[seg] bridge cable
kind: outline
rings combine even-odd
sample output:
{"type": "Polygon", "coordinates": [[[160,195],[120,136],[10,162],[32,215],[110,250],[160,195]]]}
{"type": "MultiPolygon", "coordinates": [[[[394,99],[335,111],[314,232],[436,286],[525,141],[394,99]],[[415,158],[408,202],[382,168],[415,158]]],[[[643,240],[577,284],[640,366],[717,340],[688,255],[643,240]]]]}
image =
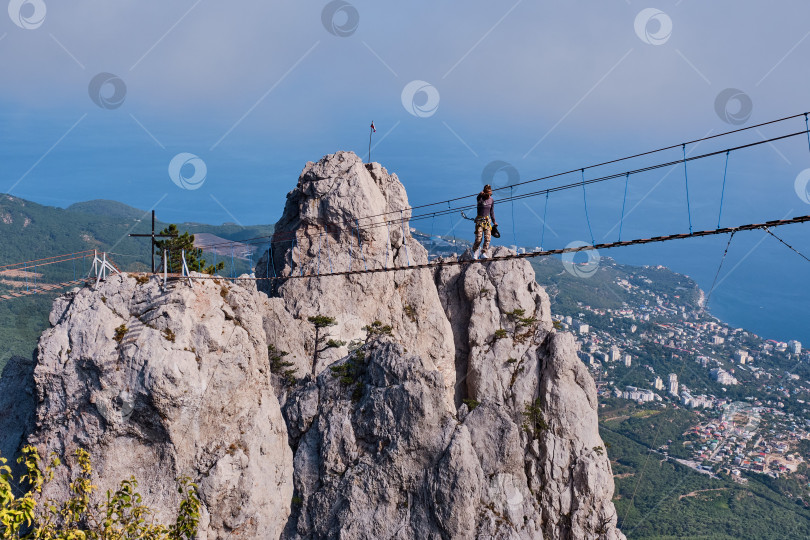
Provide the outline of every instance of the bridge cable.
{"type": "Polygon", "coordinates": [[[546,228],[546,223],[548,204],[549,194],[550,193],[546,192],[545,197],[545,201],[542,227],[541,240],[541,249],[545,249],[544,240],[546,228]]]}
{"type": "Polygon", "coordinates": [[[595,245],[595,241],[591,226],[588,210],[587,203],[586,191],[585,187],[584,168],[581,169],[582,181],[582,186],[584,206],[586,218],[587,223],[592,242],[591,241],[591,245],[595,245]]]}
{"type": "Polygon", "coordinates": [[[13,292],[9,292],[5,294],[0,293],[0,301],[18,298],[26,296],[31,296],[37,294],[42,294],[73,285],[77,285],[81,283],[92,283],[93,279],[84,278],[80,278],[76,280],[58,283],[52,283],[44,284],[36,290],[32,290],[13,292]]]}
{"type": "MultiPolygon", "coordinates": [[[[455,227],[453,220],[452,214],[450,212],[450,201],[447,201],[448,211],[446,211],[451,225],[450,232],[451,237],[453,240],[454,254],[458,255],[457,243],[454,231],[455,227]]],[[[434,215],[435,217],[435,212],[434,215]]]]}
{"type": "Polygon", "coordinates": [[[767,227],[763,227],[763,230],[772,236],[784,245],[796,253],[804,259],[810,263],[810,259],[791,245],[786,242],[781,238],[774,233],[767,227]]]}
{"type": "Polygon", "coordinates": [[[623,221],[625,213],[626,202],[628,189],[629,179],[629,172],[626,174],[625,181],[624,197],[623,199],[622,210],[619,229],[619,233],[618,240],[621,241],[622,232],[623,226],[623,221]]]}
{"type": "Polygon", "coordinates": [[[433,237],[435,222],[435,213],[433,214],[433,218],[431,221],[431,226],[429,239],[431,248],[428,253],[428,259],[430,259],[430,256],[433,250],[434,243],[433,241],[433,237]]]}
{"type": "Polygon", "coordinates": [[[42,266],[50,264],[55,264],[61,262],[65,262],[73,259],[65,259],[67,257],[73,257],[77,259],[79,255],[85,255],[89,253],[93,253],[94,250],[87,250],[83,251],[58,255],[49,257],[32,260],[0,266],[0,271],[4,269],[12,269],[9,267],[38,263],[37,266],[42,266]],[[53,259],[63,259],[63,260],[54,261],[53,259]]]}
{"type": "Polygon", "coordinates": [[[389,266],[389,250],[391,245],[390,228],[390,224],[386,220],[387,234],[386,249],[385,264],[386,270],[389,266]]]}
{"type": "Polygon", "coordinates": [[[714,290],[720,273],[723,265],[728,253],[730,245],[737,230],[732,230],[729,236],[728,241],[723,254],[715,275],[713,281],[712,285],[709,290],[706,301],[703,305],[701,312],[705,310],[708,307],[709,301],[714,290]]]}
{"type": "MultiPolygon", "coordinates": [[[[599,250],[630,246],[665,242],[682,239],[694,238],[762,229],[764,227],[776,227],[810,222],[810,215],[803,215],[788,219],[774,220],[761,223],[748,224],[722,228],[652,237],[582,246],[578,247],[570,247],[517,254],[518,253],[490,257],[486,260],[460,259],[438,259],[433,262],[394,267],[390,269],[380,268],[352,271],[341,271],[330,274],[315,275],[311,274],[296,276],[291,275],[271,279],[285,280],[290,279],[310,279],[320,277],[378,273],[402,270],[413,270],[451,266],[461,266],[475,263],[484,264],[508,260],[523,259],[570,253],[576,253],[582,251],[599,250]]],[[[235,278],[234,281],[264,280],[266,278],[235,278]]],[[[195,276],[195,279],[215,279],[209,276],[195,276]]]]}
{"type": "Polygon", "coordinates": [[[511,204],[512,218],[513,240],[516,247],[517,245],[515,226],[514,207],[513,190],[513,186],[510,186],[510,194],[511,204]]]}
{"type": "Polygon", "coordinates": [[[686,198],[688,214],[689,222],[689,230],[691,234],[692,232],[691,205],[690,206],[689,189],[687,169],[687,164],[685,148],[685,142],[682,146],[683,155],[684,159],[683,161],[684,169],[684,173],[686,193],[686,198]]]}
{"type": "Polygon", "coordinates": [[[411,266],[411,264],[408,247],[406,241],[405,221],[404,218],[404,210],[401,210],[401,214],[402,220],[401,219],[402,227],[402,232],[403,236],[402,241],[403,245],[405,248],[407,258],[408,266],[411,266]]]}
{"type": "Polygon", "coordinates": [[[368,270],[368,268],[362,244],[362,240],[360,236],[360,231],[359,220],[355,220],[356,222],[356,229],[358,242],[358,246],[363,260],[364,266],[365,269],[368,270]]]}
{"type": "Polygon", "coordinates": [[[808,141],[808,146],[810,150],[810,123],[808,123],[808,113],[806,112],[805,111],[804,115],[806,126],[806,130],[808,141]]]}
{"type": "MultiPolygon", "coordinates": [[[[748,130],[783,122],[801,117],[810,113],[801,113],[729,131],[696,139],[682,143],[690,145],[696,143],[726,136],[748,130]]],[[[648,151],[599,163],[584,167],[584,169],[591,169],[657,153],[669,150],[676,149],[679,145],[672,145],[648,151]]],[[[475,197],[476,194],[454,197],[445,201],[441,201],[413,206],[407,209],[413,210],[437,205],[475,197]]],[[[515,187],[526,184],[563,176],[577,172],[579,169],[572,169],[572,170],[534,179],[528,180],[514,184],[515,187]]],[[[386,213],[369,216],[367,218],[385,215],[392,212],[386,212],[386,213]]],[[[493,191],[499,191],[507,186],[493,189],[493,191]]]]}
{"type": "Polygon", "coordinates": [[[720,228],[720,225],[722,213],[724,197],[724,193],[726,184],[727,173],[730,150],[726,154],[725,164],[721,194],[719,211],[718,218],[717,227],[720,228]]]}

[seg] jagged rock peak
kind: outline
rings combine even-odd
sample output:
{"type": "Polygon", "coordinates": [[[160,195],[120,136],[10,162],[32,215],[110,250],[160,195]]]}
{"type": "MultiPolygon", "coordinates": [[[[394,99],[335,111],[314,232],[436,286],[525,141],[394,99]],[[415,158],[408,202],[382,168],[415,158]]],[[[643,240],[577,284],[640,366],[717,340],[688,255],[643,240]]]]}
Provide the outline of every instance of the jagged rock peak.
{"type": "MultiPolygon", "coordinates": [[[[378,268],[404,267],[427,263],[427,250],[412,238],[408,222],[410,214],[406,191],[399,179],[376,163],[366,165],[353,152],[338,152],[305,166],[294,189],[288,193],[284,213],[277,224],[273,245],[257,263],[257,276],[296,276],[378,268]]],[[[452,330],[440,303],[431,270],[426,269],[392,272],[259,282],[259,289],[269,294],[274,316],[264,318],[270,344],[284,347],[300,372],[316,374],[346,354],[351,343],[365,338],[363,327],[377,320],[392,327],[393,337],[407,349],[422,357],[442,373],[446,397],[452,403],[456,378],[452,330]],[[315,354],[311,347],[313,329],[306,319],[316,315],[335,317],[337,324],[329,330],[331,336],[345,345],[315,354]]]]}
{"type": "Polygon", "coordinates": [[[274,256],[270,261],[262,260],[257,266],[257,275],[268,274],[283,276],[296,274],[310,274],[384,267],[396,264],[427,260],[426,254],[411,238],[408,221],[411,215],[406,191],[396,174],[391,174],[378,163],[366,164],[354,153],[341,151],[324,157],[316,163],[308,162],[298,179],[296,187],[288,193],[283,215],[275,225],[274,243],[274,256]]]}
{"type": "Polygon", "coordinates": [[[285,210],[275,229],[279,233],[310,227],[318,229],[328,226],[333,231],[338,229],[350,235],[357,226],[368,235],[370,223],[379,224],[385,219],[381,214],[389,212],[408,219],[410,215],[406,191],[396,175],[390,173],[378,163],[366,164],[354,153],[342,151],[324,157],[316,163],[308,162],[300,175],[296,188],[288,194],[285,210]]]}

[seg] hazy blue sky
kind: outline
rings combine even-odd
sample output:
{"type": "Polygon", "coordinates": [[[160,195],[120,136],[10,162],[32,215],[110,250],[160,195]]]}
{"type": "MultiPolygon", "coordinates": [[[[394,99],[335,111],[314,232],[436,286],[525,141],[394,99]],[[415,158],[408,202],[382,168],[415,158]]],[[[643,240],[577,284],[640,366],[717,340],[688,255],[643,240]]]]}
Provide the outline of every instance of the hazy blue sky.
{"type": "MultiPolygon", "coordinates": [[[[635,0],[548,2],[435,1],[431,2],[196,0],[89,1],[11,0],[7,17],[0,17],[0,157],[0,191],[58,207],[93,198],[116,199],[147,210],[155,204],[162,219],[250,223],[275,222],[304,163],[340,149],[367,153],[369,122],[377,123],[373,159],[400,175],[414,205],[478,191],[485,166],[496,159],[509,163],[524,180],[808,110],[809,6],[805,0],[762,2],[670,0],[652,4],[635,0]],[[194,189],[179,187],[169,176],[169,163],[179,153],[198,155],[206,174],[188,164],[182,171],[194,189]]],[[[771,321],[791,299],[793,324],[807,305],[807,263],[772,240],[753,233],[733,246],[729,269],[740,263],[717,293],[718,310],[771,321]],[[771,286],[762,302],[755,298],[758,279],[771,286]]],[[[725,225],[808,213],[810,206],[795,193],[795,178],[810,165],[807,139],[796,138],[731,154],[723,220],[725,225]]],[[[630,180],[623,237],[688,231],[682,167],[633,176],[630,180]]],[[[670,265],[710,285],[725,238],[612,253],[619,261],[670,265]]],[[[716,226],[724,161],[719,156],[689,169],[694,228],[716,226]]],[[[581,189],[550,198],[546,246],[562,247],[574,240],[591,240],[584,218],[581,189]]],[[[587,189],[595,240],[614,239],[625,187],[621,181],[587,189]]],[[[495,208],[510,237],[513,211],[518,244],[539,244],[543,201],[529,200],[495,208]]],[[[758,130],[721,142],[708,142],[686,150],[700,153],[803,129],[803,119],[788,125],[758,130]]],[[[806,227],[782,231],[787,239],[810,251],[806,227]]],[[[440,223],[423,222],[419,227],[444,234],[455,222],[444,217],[440,223]]],[[[653,162],[649,159],[604,170],[615,172],[653,162]]],[[[680,149],[659,159],[678,159],[680,149]]]]}

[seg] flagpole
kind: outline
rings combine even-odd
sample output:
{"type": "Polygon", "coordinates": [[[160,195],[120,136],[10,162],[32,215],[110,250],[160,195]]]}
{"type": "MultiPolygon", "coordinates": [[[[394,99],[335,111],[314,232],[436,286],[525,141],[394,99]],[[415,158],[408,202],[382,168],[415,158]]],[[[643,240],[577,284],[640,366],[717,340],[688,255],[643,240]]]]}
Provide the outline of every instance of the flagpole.
{"type": "Polygon", "coordinates": [[[369,158],[369,163],[371,163],[371,149],[372,135],[374,130],[373,125],[373,120],[370,128],[369,143],[369,150],[368,154],[369,158]]]}

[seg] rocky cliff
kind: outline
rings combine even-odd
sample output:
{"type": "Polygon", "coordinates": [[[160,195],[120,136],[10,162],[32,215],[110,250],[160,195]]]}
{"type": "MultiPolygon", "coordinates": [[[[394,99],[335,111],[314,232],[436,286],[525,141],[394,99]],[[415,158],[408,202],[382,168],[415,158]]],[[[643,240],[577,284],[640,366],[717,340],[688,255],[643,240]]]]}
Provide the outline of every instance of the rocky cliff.
{"type": "MultiPolygon", "coordinates": [[[[85,288],[57,299],[51,314],[51,327],[40,339],[34,377],[38,399],[35,429],[27,439],[45,454],[51,451],[66,457],[78,447],[90,449],[102,493],[133,473],[138,478],[146,501],[165,520],[180,503],[175,480],[185,474],[198,483],[204,505],[202,538],[220,538],[236,532],[245,537],[275,537],[285,523],[291,500],[292,457],[279,405],[269,381],[268,359],[256,292],[210,280],[200,280],[192,287],[179,285],[164,291],[155,277],[145,282],[129,276],[113,276],[95,290],[85,288]]],[[[65,490],[65,478],[56,487],[65,490]]]]}
{"type": "MultiPolygon", "coordinates": [[[[0,401],[15,411],[16,436],[0,436],[3,450],[25,440],[64,455],[79,445],[90,449],[97,466],[97,483],[104,489],[131,473],[139,477],[148,501],[168,516],[177,506],[174,478],[186,474],[198,483],[205,508],[201,538],[488,538],[511,539],[624,538],[616,527],[611,467],[598,432],[595,382],[577,358],[574,337],[553,330],[547,297],[527,261],[472,262],[468,254],[433,268],[342,275],[347,270],[383,269],[427,263],[429,253],[410,236],[407,194],[397,177],[377,164],[367,166],[353,153],[340,152],[306,165],[278,223],[273,244],[257,264],[256,276],[263,279],[235,283],[209,279],[173,283],[164,291],[156,280],[115,275],[97,289],[76,290],[55,302],[49,329],[40,341],[29,399],[0,401]],[[331,316],[337,324],[323,329],[333,341],[330,348],[316,345],[311,316],[331,316]],[[376,337],[363,327],[380,320],[376,337]],[[36,414],[27,414],[36,395],[36,414]]],[[[19,362],[14,372],[19,380],[30,380],[30,368],[19,362]]],[[[66,489],[64,477],[52,489],[66,489]]],[[[24,392],[25,383],[7,391],[24,392]]]]}

